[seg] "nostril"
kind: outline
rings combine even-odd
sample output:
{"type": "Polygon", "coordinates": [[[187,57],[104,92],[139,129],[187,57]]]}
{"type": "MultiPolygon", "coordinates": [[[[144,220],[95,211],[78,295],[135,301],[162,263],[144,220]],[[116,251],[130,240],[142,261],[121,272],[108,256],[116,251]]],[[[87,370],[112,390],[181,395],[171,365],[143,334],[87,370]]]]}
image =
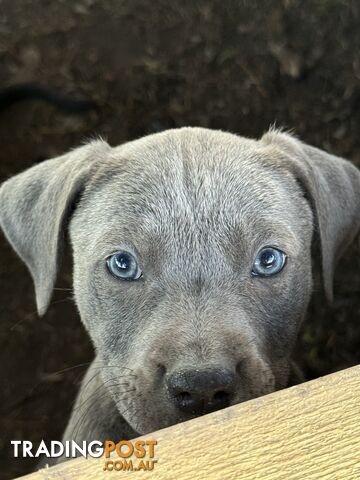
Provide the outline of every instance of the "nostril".
{"type": "Polygon", "coordinates": [[[181,410],[190,413],[195,413],[196,409],[198,408],[198,404],[199,402],[192,396],[190,392],[185,391],[177,393],[174,397],[174,399],[177,405],[180,409],[181,410]]]}
{"type": "Polygon", "coordinates": [[[225,391],[221,390],[221,391],[216,392],[213,397],[213,400],[217,401],[221,401],[228,400],[229,398],[229,393],[228,393],[225,391]]]}
{"type": "Polygon", "coordinates": [[[213,395],[211,403],[212,403],[212,408],[225,408],[230,405],[231,394],[228,392],[224,390],[219,390],[213,395]]]}
{"type": "Polygon", "coordinates": [[[181,402],[187,402],[191,400],[191,394],[188,392],[181,392],[176,395],[178,401],[181,402]]]}

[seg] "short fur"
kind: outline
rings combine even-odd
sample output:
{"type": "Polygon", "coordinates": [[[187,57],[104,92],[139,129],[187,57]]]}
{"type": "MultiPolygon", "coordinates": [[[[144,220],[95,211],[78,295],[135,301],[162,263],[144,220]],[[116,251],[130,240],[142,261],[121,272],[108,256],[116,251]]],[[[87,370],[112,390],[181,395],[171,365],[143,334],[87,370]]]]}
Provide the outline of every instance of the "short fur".
{"type": "Polygon", "coordinates": [[[84,440],[129,437],[158,429],[192,417],[177,410],[167,392],[166,379],[171,373],[186,368],[222,367],[237,373],[237,381],[233,404],[285,387],[288,383],[291,353],[312,292],[312,242],[318,238],[322,257],[322,270],[326,295],[331,300],[334,268],[345,247],[353,240],[360,227],[360,173],[351,163],[304,144],[288,134],[272,130],[257,141],[222,132],[198,128],[182,128],[155,134],[111,149],[104,141],[93,142],[58,158],[44,162],[6,181],[0,189],[0,221],[6,236],[29,268],[35,283],[37,305],[40,315],[46,311],[55,283],[59,254],[67,225],[70,233],[74,263],[74,296],[81,318],[91,337],[96,350],[96,357],[85,378],[63,439],[84,440]],[[105,257],[121,249],[131,251],[138,259],[144,276],[133,283],[117,280],[106,270],[105,257]],[[276,246],[287,253],[288,261],[282,272],[270,278],[253,277],[251,271],[256,254],[263,246],[276,246]]]}

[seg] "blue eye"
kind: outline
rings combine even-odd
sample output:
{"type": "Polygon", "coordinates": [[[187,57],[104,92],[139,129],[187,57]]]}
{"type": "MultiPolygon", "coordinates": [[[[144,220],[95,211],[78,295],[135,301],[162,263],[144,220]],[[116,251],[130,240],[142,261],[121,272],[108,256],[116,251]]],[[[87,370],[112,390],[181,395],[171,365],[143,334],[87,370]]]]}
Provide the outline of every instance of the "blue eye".
{"type": "Polygon", "coordinates": [[[278,273],[284,268],[286,261],[286,254],[280,250],[273,247],[264,247],[257,255],[252,270],[252,274],[256,276],[269,276],[274,275],[278,273]]]}
{"type": "Polygon", "coordinates": [[[110,256],[106,259],[107,267],[111,274],[120,279],[129,280],[135,280],[139,279],[143,275],[134,256],[129,253],[124,251],[120,251],[110,256]]]}

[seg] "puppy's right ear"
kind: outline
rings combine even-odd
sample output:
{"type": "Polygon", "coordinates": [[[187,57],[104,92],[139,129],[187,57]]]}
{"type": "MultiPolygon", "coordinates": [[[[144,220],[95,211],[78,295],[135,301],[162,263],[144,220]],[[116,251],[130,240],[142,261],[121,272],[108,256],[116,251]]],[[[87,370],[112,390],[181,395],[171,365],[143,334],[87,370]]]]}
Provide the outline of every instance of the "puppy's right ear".
{"type": "Polygon", "coordinates": [[[111,148],[104,141],[94,141],[67,154],[57,158],[43,162],[19,174],[3,183],[0,189],[0,224],[7,238],[15,250],[27,266],[34,280],[37,306],[39,315],[43,315],[48,307],[56,278],[58,260],[65,236],[64,231],[68,222],[72,206],[81,193],[90,175],[100,160],[104,159],[111,148]]]}

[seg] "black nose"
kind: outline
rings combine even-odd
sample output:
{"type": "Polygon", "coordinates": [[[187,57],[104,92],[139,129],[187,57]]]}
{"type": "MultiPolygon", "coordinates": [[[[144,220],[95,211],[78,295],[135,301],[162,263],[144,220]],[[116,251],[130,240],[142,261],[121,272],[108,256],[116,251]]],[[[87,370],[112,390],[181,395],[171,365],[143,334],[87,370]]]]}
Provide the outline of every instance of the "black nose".
{"type": "Polygon", "coordinates": [[[184,412],[196,414],[208,413],[229,406],[230,402],[235,390],[236,375],[232,371],[225,369],[215,368],[203,370],[185,370],[176,372],[170,375],[167,380],[167,386],[171,397],[177,408],[184,412]]]}

